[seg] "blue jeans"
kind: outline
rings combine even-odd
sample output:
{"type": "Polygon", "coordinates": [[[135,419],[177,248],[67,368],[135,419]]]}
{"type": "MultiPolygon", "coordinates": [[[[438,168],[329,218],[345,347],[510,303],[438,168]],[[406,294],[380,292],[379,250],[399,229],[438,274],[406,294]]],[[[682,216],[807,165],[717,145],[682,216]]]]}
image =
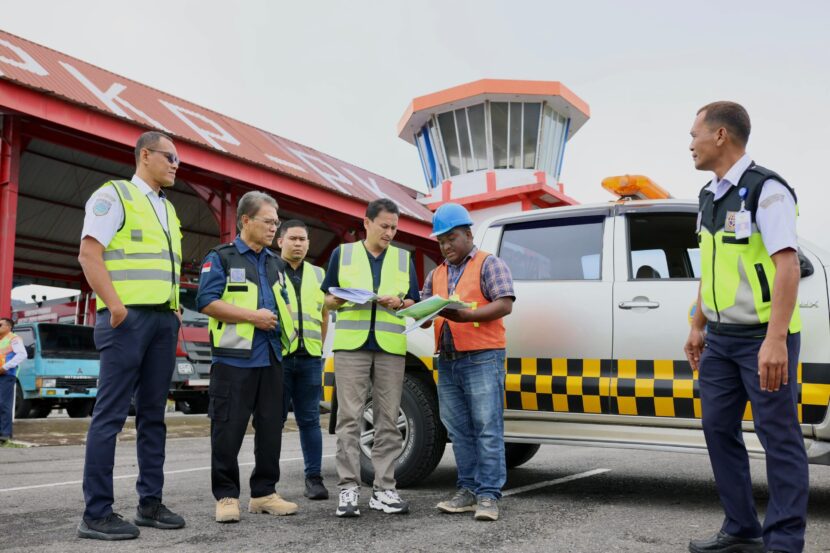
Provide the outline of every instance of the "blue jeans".
{"type": "Polygon", "coordinates": [[[287,419],[288,407],[289,403],[293,403],[293,409],[300,435],[300,439],[304,460],[306,477],[320,475],[321,471],[322,445],[322,437],[320,425],[320,409],[319,405],[322,391],[322,361],[320,357],[300,356],[285,356],[282,361],[284,380],[283,420],[287,419]]]}
{"type": "Polygon", "coordinates": [[[13,404],[15,397],[15,390],[16,376],[12,374],[5,374],[0,377],[0,436],[11,437],[14,413],[13,412],[13,404]]]}
{"type": "Polygon", "coordinates": [[[506,480],[503,413],[504,409],[505,350],[489,350],[450,360],[438,359],[438,394],[441,419],[451,439],[457,466],[457,489],[464,488],[474,492],[476,496],[497,499],[501,499],[501,489],[506,480]]]}

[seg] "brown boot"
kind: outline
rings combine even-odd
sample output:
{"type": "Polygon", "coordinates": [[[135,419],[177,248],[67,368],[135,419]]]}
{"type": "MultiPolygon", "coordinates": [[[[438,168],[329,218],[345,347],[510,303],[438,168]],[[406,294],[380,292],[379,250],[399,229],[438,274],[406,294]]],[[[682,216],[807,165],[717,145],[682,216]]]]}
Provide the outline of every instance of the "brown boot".
{"type": "Polygon", "coordinates": [[[282,499],[278,494],[274,493],[265,497],[251,498],[249,505],[249,513],[265,513],[282,516],[283,515],[290,515],[296,513],[299,505],[282,499]]]}
{"type": "Polygon", "coordinates": [[[240,501],[236,498],[231,498],[222,498],[216,503],[215,516],[216,522],[224,523],[237,522],[240,520],[240,501]]]}

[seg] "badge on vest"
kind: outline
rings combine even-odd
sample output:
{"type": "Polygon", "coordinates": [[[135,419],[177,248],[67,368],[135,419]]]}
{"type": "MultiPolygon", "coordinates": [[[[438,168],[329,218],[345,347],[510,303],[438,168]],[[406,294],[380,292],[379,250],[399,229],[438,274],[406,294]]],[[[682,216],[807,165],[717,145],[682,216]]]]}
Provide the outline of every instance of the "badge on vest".
{"type": "Polygon", "coordinates": [[[230,268],[230,283],[245,283],[246,281],[245,268],[230,268]]]}
{"type": "Polygon", "coordinates": [[[751,215],[749,211],[742,210],[737,213],[735,217],[735,238],[740,239],[749,238],[751,234],[751,215]]]}
{"type": "Polygon", "coordinates": [[[724,226],[724,232],[735,232],[736,224],[736,217],[738,212],[732,211],[727,211],[724,226]]]}

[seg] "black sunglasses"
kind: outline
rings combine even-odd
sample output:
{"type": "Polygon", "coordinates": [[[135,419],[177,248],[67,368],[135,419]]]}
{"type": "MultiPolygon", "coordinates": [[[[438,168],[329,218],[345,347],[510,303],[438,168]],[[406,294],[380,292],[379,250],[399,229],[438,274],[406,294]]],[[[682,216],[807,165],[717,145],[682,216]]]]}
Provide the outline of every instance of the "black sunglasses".
{"type": "Polygon", "coordinates": [[[148,148],[146,150],[153,152],[160,153],[167,159],[169,163],[174,165],[178,165],[180,161],[179,157],[175,154],[165,151],[148,148]]]}

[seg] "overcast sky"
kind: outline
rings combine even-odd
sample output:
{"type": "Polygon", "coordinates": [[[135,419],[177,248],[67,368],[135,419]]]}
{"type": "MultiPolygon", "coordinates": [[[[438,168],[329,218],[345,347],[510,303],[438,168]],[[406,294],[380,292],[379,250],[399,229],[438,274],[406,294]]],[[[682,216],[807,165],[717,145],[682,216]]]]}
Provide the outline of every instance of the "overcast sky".
{"type": "Polygon", "coordinates": [[[269,1],[81,1],[0,0],[0,28],[340,158],[417,189],[426,188],[415,148],[396,136],[396,123],[413,97],[482,78],[560,80],[591,106],[591,118],[567,145],[561,178],[568,194],[585,203],[609,199],[599,182],[609,174],[646,173],[678,197],[693,197],[710,176],[694,170],[688,150],[689,132],[697,108],[713,100],[737,100],[748,109],[754,126],[748,149],[757,162],[781,173],[798,192],[801,209],[799,234],[830,249],[827,203],[821,181],[830,147],[830,1],[710,1],[685,2],[643,1],[536,2],[479,0],[297,2],[269,1]]]}

